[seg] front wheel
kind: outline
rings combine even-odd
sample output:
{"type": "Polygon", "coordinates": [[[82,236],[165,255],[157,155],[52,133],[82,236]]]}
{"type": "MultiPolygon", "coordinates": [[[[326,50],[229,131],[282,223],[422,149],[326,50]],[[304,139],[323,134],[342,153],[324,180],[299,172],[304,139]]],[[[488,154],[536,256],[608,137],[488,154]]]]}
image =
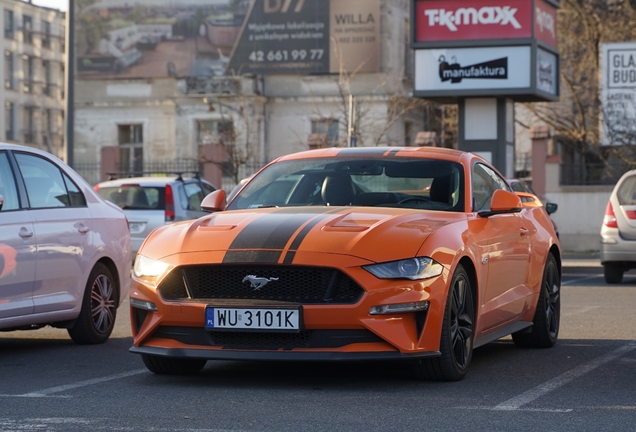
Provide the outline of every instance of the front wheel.
{"type": "Polygon", "coordinates": [[[444,381],[458,381],[465,376],[472,358],[474,330],[475,307],[473,297],[471,283],[468,275],[463,266],[459,265],[452,278],[444,316],[440,342],[440,357],[422,359],[416,366],[416,377],[422,379],[444,381]]]}
{"type": "Polygon", "coordinates": [[[177,375],[184,375],[195,374],[201,371],[207,362],[205,359],[188,359],[181,358],[163,357],[152,355],[142,354],[142,359],[148,370],[156,374],[177,375]]]}
{"type": "Polygon", "coordinates": [[[530,331],[525,330],[512,334],[513,342],[520,347],[543,348],[553,347],[556,342],[558,337],[560,321],[560,287],[561,279],[556,260],[552,254],[549,254],[544,271],[539,298],[532,326],[530,331]]]}
{"type": "Polygon", "coordinates": [[[101,344],[108,339],[113,330],[119,298],[117,286],[109,269],[103,263],[97,263],[90,274],[85,290],[80,313],[74,325],[67,330],[71,338],[76,344],[101,344]]]}

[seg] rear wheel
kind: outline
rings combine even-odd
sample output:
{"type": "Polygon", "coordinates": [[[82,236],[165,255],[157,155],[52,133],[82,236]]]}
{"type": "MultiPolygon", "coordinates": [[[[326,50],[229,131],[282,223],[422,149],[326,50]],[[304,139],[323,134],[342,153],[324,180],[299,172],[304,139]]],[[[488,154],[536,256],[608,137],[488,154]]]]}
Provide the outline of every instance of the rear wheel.
{"type": "Polygon", "coordinates": [[[116,311],[119,299],[118,290],[110,270],[103,263],[97,263],[90,274],[85,290],[80,313],[73,326],[67,330],[71,338],[76,344],[101,344],[108,339],[113,330],[116,316],[116,311]]]}
{"type": "Polygon", "coordinates": [[[442,329],[440,344],[441,357],[422,359],[416,366],[415,372],[417,378],[429,380],[448,381],[458,381],[464,377],[472,358],[475,310],[470,280],[463,266],[459,265],[452,279],[446,306],[442,329]]]}
{"type": "Polygon", "coordinates": [[[552,254],[549,253],[544,272],[541,289],[535,314],[533,321],[533,325],[529,331],[526,330],[511,334],[516,346],[522,347],[543,348],[551,347],[556,343],[558,336],[560,321],[560,276],[556,260],[552,254]]]}
{"type": "Polygon", "coordinates": [[[156,374],[179,375],[184,375],[195,374],[201,371],[207,362],[205,359],[188,359],[167,357],[163,357],[152,355],[142,354],[142,359],[147,369],[156,374]]]}
{"type": "Polygon", "coordinates": [[[609,284],[617,284],[622,282],[624,272],[622,266],[618,263],[607,262],[603,264],[604,272],[604,277],[605,281],[609,284]]]}

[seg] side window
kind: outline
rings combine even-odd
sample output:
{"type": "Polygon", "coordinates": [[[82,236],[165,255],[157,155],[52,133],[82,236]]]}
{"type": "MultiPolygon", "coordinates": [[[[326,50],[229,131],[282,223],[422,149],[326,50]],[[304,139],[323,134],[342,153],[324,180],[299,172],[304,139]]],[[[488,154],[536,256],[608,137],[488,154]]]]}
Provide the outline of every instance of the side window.
{"type": "Polygon", "coordinates": [[[482,164],[475,164],[473,168],[472,184],[473,204],[473,211],[489,210],[490,206],[490,202],[493,194],[497,189],[502,189],[510,191],[510,189],[506,182],[494,171],[488,167],[482,164]]]}
{"type": "Polygon", "coordinates": [[[15,156],[26,187],[30,205],[32,209],[63,207],[70,207],[71,203],[64,178],[62,172],[55,164],[41,157],[20,153],[16,153],[15,156]]]}
{"type": "Polygon", "coordinates": [[[65,185],[68,192],[69,200],[71,207],[86,207],[86,201],[84,196],[75,183],[65,174],[63,174],[65,185]]]}
{"type": "Polygon", "coordinates": [[[12,170],[6,152],[0,152],[0,194],[4,200],[1,211],[3,212],[11,210],[15,210],[19,209],[19,203],[17,190],[12,170]]]}
{"type": "Polygon", "coordinates": [[[190,210],[201,210],[200,205],[202,200],[204,196],[203,192],[198,182],[193,182],[184,184],[184,190],[187,198],[188,204],[187,208],[190,210]]]}

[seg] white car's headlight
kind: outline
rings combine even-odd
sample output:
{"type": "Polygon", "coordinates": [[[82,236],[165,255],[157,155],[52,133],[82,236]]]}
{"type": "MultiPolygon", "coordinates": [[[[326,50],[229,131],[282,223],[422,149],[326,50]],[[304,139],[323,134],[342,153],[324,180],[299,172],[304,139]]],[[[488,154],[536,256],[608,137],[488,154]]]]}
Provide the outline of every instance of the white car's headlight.
{"type": "Polygon", "coordinates": [[[146,257],[142,255],[137,255],[134,265],[133,269],[133,273],[135,277],[142,278],[157,278],[165,274],[169,270],[171,266],[164,262],[146,257]]]}
{"type": "Polygon", "coordinates": [[[443,266],[429,257],[418,257],[402,260],[365,266],[362,267],[375,276],[381,279],[385,279],[404,278],[412,280],[416,280],[425,279],[437,276],[441,274],[443,270],[443,266]]]}

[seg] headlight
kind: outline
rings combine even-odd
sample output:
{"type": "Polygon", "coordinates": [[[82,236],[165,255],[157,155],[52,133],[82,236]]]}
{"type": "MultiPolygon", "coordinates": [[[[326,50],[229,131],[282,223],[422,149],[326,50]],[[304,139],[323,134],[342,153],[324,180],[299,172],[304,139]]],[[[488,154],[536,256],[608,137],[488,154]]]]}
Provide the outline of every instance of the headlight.
{"type": "Polygon", "coordinates": [[[134,276],[140,278],[157,278],[161,276],[166,273],[170,269],[170,265],[164,262],[146,257],[142,255],[137,255],[134,266],[133,271],[134,276]]]}
{"type": "Polygon", "coordinates": [[[442,265],[430,258],[426,257],[413,258],[385,263],[363,266],[363,268],[375,276],[381,279],[388,279],[403,278],[413,280],[417,280],[429,278],[437,276],[441,274],[443,269],[442,265]]]}

